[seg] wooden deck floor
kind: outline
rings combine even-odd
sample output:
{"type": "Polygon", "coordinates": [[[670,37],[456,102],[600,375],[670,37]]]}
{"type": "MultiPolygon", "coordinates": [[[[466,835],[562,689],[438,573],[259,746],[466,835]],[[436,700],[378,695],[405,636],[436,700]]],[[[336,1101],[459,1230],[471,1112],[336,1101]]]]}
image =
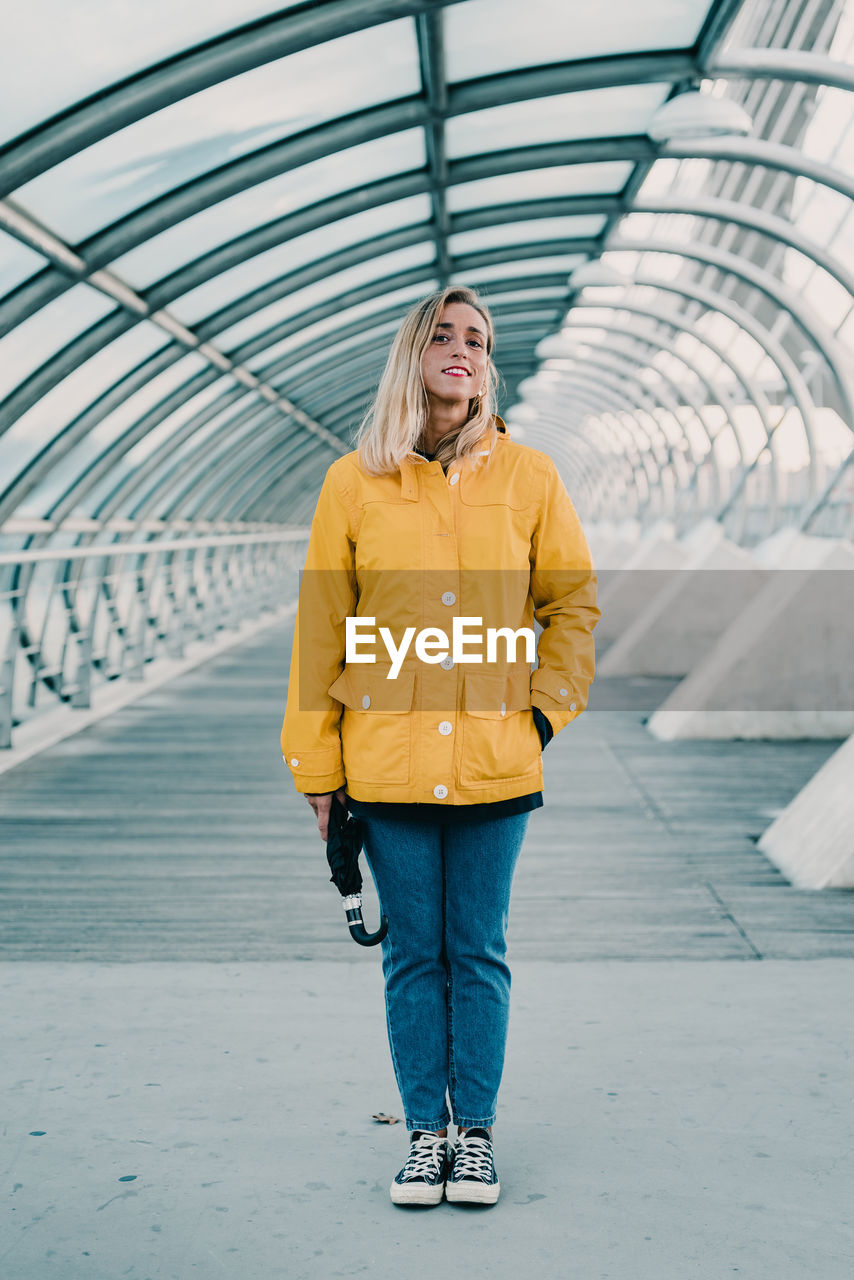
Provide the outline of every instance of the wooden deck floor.
{"type": "MultiPolygon", "coordinates": [[[[290,629],[279,625],[0,777],[0,958],[102,961],[352,959],[357,949],[346,933],[338,894],[328,880],[324,849],[307,803],[295,791],[278,746],[291,641],[290,629]]],[[[671,689],[671,680],[596,680],[588,712],[550,744],[545,754],[545,808],[533,813],[514,888],[510,930],[511,956],[558,960],[755,959],[854,956],[854,895],[849,891],[810,892],[793,889],[755,847],[755,838],[832,752],[838,743],[659,743],[647,733],[642,720],[671,689]]],[[[365,908],[369,926],[377,917],[370,893],[365,908]]]]}

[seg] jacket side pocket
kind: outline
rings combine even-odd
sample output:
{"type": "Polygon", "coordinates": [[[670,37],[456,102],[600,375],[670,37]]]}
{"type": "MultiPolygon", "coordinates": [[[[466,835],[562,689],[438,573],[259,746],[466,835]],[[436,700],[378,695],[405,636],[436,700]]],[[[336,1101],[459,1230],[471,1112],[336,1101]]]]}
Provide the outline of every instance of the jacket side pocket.
{"type": "Polygon", "coordinates": [[[348,665],[328,689],[329,695],[343,704],[340,728],[345,778],[349,781],[377,784],[408,784],[411,778],[412,763],[413,705],[415,674],[414,670],[402,670],[396,679],[386,679],[389,667],[373,664],[348,665]]]}
{"type": "Polygon", "coordinates": [[[532,715],[529,682],[531,669],[526,666],[504,672],[467,670],[464,674],[465,701],[462,722],[463,735],[459,783],[465,786],[486,786],[495,781],[507,781],[537,773],[541,758],[540,738],[532,715]]]}

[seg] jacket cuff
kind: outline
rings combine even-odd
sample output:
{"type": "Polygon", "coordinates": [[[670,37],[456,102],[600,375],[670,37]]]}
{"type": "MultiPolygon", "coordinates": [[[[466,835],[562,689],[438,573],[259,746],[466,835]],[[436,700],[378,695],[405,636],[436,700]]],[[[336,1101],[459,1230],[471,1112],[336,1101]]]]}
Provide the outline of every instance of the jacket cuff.
{"type": "Polygon", "coordinates": [[[547,669],[537,668],[531,674],[531,701],[533,706],[537,706],[547,717],[555,734],[559,732],[586,708],[586,694],[579,693],[578,686],[567,675],[547,669]]]}
{"type": "Polygon", "coordinates": [[[345,787],[345,778],[340,749],[327,748],[318,750],[296,751],[289,755],[283,751],[283,760],[291,772],[297,791],[301,793],[318,794],[332,792],[345,787]]]}

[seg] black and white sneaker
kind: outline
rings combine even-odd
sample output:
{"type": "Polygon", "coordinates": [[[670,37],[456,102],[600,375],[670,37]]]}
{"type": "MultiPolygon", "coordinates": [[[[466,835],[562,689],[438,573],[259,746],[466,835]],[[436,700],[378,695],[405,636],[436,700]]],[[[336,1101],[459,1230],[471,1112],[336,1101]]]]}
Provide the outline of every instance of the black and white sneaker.
{"type": "Polygon", "coordinates": [[[495,1204],[500,1192],[500,1184],[494,1165],[492,1140],[487,1129],[474,1127],[457,1137],[451,1154],[452,1166],[446,1182],[445,1193],[448,1201],[456,1203],[495,1204]]]}
{"type": "Polygon", "coordinates": [[[449,1162],[447,1139],[432,1132],[415,1130],[410,1136],[410,1150],[405,1164],[395,1177],[390,1188],[391,1199],[395,1204],[408,1205],[434,1205],[440,1203],[443,1197],[449,1162]]]}

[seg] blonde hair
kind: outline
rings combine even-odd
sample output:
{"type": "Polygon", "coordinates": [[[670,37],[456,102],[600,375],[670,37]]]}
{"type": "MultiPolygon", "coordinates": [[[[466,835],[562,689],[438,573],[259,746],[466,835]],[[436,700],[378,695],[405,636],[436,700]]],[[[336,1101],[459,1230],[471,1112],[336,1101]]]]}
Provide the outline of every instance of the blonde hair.
{"type": "Polygon", "coordinates": [[[435,455],[444,467],[457,458],[473,456],[474,446],[487,432],[490,455],[499,432],[493,420],[498,378],[492,359],[495,337],[492,316],[475,291],[463,286],[450,286],[426,296],[407,313],[393,341],[374,400],[361,421],[355,440],[362,468],[370,475],[391,474],[398,470],[402,461],[422,440],[428,419],[428,400],[421,371],[421,362],[446,304],[458,302],[475,307],[485,322],[488,360],[482,393],[470,399],[467,419],[459,429],[450,432],[440,440],[435,455]]]}

